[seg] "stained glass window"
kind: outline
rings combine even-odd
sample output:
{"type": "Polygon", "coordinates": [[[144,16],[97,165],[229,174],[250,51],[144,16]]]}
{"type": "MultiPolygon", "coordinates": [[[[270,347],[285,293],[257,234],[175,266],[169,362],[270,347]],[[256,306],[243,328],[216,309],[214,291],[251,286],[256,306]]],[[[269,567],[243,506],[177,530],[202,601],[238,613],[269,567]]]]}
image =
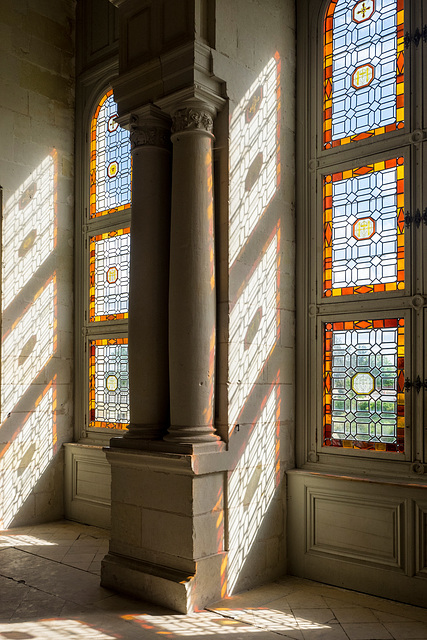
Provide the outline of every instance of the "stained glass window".
{"type": "Polygon", "coordinates": [[[128,347],[126,338],[111,338],[107,339],[89,340],[89,399],[90,427],[117,428],[126,428],[129,422],[129,385],[128,362],[128,347]]]}
{"type": "Polygon", "coordinates": [[[89,313],[90,321],[116,320],[127,318],[128,314],[130,244],[130,228],[125,228],[100,234],[90,238],[90,300],[89,313]]]}
{"type": "Polygon", "coordinates": [[[118,125],[116,121],[117,113],[116,105],[111,90],[101,100],[95,112],[91,125],[91,134],[90,191],[90,217],[93,218],[130,207],[131,199],[131,160],[129,132],[118,125]]]}
{"type": "Polygon", "coordinates": [[[324,24],[324,147],[330,148],[403,127],[404,113],[404,0],[332,0],[327,9],[324,24]]]}
{"type": "Polygon", "coordinates": [[[404,287],[404,158],[393,159],[325,176],[324,181],[324,240],[323,247],[324,269],[324,296],[331,296],[400,290],[404,287]]]}
{"type": "Polygon", "coordinates": [[[404,452],[404,319],[394,319],[370,320],[326,323],[324,335],[324,445],[380,451],[404,452]]]}

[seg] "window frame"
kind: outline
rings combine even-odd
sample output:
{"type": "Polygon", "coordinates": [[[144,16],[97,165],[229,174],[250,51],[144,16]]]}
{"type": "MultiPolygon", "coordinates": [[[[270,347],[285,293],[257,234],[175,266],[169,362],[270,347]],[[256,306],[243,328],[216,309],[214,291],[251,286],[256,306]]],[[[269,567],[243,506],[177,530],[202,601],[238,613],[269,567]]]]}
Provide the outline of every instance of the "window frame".
{"type": "MultiPolygon", "coordinates": [[[[418,88],[416,98],[410,103],[409,98],[414,77],[414,60],[417,53],[413,48],[405,50],[405,125],[400,129],[329,149],[323,148],[323,20],[330,0],[303,0],[297,7],[297,155],[296,159],[297,181],[296,197],[297,225],[296,286],[297,316],[296,421],[297,467],[315,471],[325,469],[333,473],[356,473],[407,475],[409,463],[419,458],[421,434],[424,441],[424,456],[427,461],[427,433],[422,434],[421,405],[414,391],[405,394],[405,453],[359,451],[323,446],[323,322],[340,317],[405,317],[405,375],[413,381],[421,368],[412,347],[422,340],[421,329],[414,315],[414,297],[419,293],[420,268],[419,264],[420,241],[410,229],[405,229],[405,291],[401,292],[356,294],[323,298],[323,176],[345,168],[363,166],[374,160],[405,156],[405,211],[414,211],[419,204],[413,175],[419,163],[416,129],[419,119],[416,115],[422,89],[418,88]]],[[[406,1],[404,32],[409,31],[417,11],[406,1]]],[[[427,326],[427,310],[425,310],[423,324],[427,326]]],[[[424,284],[427,279],[427,269],[424,265],[424,284]]],[[[427,372],[427,353],[423,370],[427,372]]],[[[422,233],[427,240],[427,228],[422,233]]]]}

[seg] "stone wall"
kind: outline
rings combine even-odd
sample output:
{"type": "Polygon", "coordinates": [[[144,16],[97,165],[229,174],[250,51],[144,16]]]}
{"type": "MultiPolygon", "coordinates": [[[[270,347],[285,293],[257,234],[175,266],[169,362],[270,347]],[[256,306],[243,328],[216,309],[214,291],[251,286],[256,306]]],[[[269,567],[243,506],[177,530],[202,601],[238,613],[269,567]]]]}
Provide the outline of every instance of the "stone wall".
{"type": "Polygon", "coordinates": [[[213,65],[214,74],[226,83],[228,109],[218,116],[216,134],[219,198],[218,214],[220,342],[219,349],[219,423],[223,437],[229,440],[230,463],[228,474],[228,594],[285,573],[286,567],[286,514],[284,472],[294,466],[294,214],[295,61],[294,3],[275,0],[218,0],[216,8],[216,37],[213,65]]]}
{"type": "Polygon", "coordinates": [[[74,36],[75,0],[16,0],[2,3],[0,18],[0,138],[2,142],[0,164],[0,182],[3,188],[2,263],[2,344],[0,452],[0,528],[57,519],[63,516],[63,468],[61,444],[72,439],[73,270],[74,36]]]}

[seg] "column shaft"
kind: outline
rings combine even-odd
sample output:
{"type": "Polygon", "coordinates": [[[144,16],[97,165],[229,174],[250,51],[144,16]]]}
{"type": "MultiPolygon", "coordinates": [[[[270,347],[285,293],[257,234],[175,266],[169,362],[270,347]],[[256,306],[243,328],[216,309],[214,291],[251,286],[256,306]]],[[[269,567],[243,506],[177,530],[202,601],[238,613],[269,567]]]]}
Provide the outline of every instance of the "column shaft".
{"type": "Polygon", "coordinates": [[[149,440],[161,438],[169,424],[168,333],[169,246],[170,224],[170,191],[171,179],[170,130],[167,118],[153,106],[146,106],[137,116],[132,116],[131,129],[132,159],[133,163],[129,319],[129,337],[130,422],[129,431],[123,440],[149,440]]]}
{"type": "Polygon", "coordinates": [[[212,162],[212,118],[208,113],[195,109],[182,109],[174,117],[172,187],[169,312],[169,348],[171,423],[166,440],[184,443],[212,442],[218,439],[214,431],[215,354],[216,332],[216,309],[212,162]]]}

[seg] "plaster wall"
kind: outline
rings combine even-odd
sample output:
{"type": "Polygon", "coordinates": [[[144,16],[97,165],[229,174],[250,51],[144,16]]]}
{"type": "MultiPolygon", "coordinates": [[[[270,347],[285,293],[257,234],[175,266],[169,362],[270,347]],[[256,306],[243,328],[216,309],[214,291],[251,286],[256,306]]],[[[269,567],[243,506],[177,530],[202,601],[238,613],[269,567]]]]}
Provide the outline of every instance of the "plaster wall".
{"type": "Polygon", "coordinates": [[[2,253],[2,332],[1,375],[0,473],[0,528],[59,519],[63,514],[63,465],[61,444],[72,439],[73,272],[74,108],[74,0],[17,0],[1,2],[0,23],[0,138],[2,142],[0,164],[0,182],[3,188],[2,253]]]}

